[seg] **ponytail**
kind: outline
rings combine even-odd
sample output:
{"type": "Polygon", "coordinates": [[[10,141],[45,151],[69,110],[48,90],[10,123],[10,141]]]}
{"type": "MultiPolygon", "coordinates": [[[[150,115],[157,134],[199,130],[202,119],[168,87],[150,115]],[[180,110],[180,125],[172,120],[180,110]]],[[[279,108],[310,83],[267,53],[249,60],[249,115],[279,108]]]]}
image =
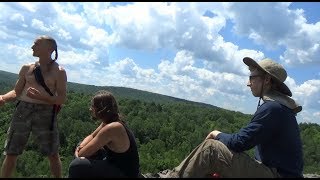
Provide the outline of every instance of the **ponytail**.
{"type": "Polygon", "coordinates": [[[55,58],[52,60],[55,61],[58,59],[58,53],[57,48],[54,50],[55,54],[55,58]]]}
{"type": "Polygon", "coordinates": [[[52,38],[52,37],[45,35],[43,35],[39,37],[39,39],[43,39],[49,41],[49,42],[51,46],[53,50],[54,48],[55,54],[55,58],[52,60],[55,61],[59,58],[58,57],[57,44],[55,40],[55,39],[52,38]]]}

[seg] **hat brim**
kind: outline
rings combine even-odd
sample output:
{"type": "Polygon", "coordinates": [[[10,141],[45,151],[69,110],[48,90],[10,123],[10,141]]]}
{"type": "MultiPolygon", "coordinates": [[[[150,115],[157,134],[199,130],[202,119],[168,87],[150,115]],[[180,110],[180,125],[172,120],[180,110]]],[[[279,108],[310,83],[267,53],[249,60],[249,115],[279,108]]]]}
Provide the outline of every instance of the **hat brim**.
{"type": "Polygon", "coordinates": [[[279,86],[278,85],[278,90],[282,93],[287,95],[291,97],[292,96],[292,92],[290,90],[287,86],[287,85],[282,82],[276,77],[274,76],[269,72],[265,69],[260,66],[256,61],[249,57],[245,57],[244,59],[243,57],[243,62],[248,66],[255,67],[267,73],[271,76],[272,76],[272,78],[279,86]]]}
{"type": "Polygon", "coordinates": [[[249,66],[259,68],[261,70],[265,72],[268,72],[260,66],[256,61],[249,57],[245,57],[244,59],[243,57],[243,61],[247,66],[251,67],[249,66]]]}

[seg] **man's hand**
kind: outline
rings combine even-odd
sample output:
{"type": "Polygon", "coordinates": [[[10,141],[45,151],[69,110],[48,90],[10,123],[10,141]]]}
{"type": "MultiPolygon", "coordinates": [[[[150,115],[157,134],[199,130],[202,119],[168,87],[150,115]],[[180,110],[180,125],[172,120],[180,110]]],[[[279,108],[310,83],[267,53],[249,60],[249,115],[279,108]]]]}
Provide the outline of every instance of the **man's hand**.
{"type": "Polygon", "coordinates": [[[31,98],[34,99],[41,100],[42,98],[41,99],[42,94],[36,89],[32,87],[29,87],[27,90],[26,95],[31,98]]]}
{"type": "Polygon", "coordinates": [[[215,139],[217,135],[221,133],[220,131],[215,130],[211,132],[210,132],[205,139],[215,139]]]}

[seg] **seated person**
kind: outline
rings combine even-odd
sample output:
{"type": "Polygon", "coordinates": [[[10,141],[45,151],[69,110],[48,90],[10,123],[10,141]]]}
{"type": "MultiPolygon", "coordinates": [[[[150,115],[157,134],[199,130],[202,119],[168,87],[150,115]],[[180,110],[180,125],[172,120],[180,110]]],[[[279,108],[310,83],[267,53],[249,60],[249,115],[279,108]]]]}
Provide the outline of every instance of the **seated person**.
{"type": "Polygon", "coordinates": [[[302,110],[302,106],[298,105],[291,97],[292,93],[284,82],[287,77],[287,73],[283,66],[275,61],[267,58],[258,62],[246,56],[242,61],[249,67],[250,75],[247,84],[251,91],[253,96],[259,98],[257,109],[249,123],[237,132],[229,134],[218,130],[214,130],[208,134],[205,140],[200,144],[176,167],[172,169],[168,169],[155,174],[148,173],[143,177],[178,178],[192,178],[196,177],[201,178],[210,177],[233,178],[303,178],[303,148],[300,133],[300,129],[295,116],[302,110]],[[253,158],[244,152],[255,147],[255,157],[253,158]],[[260,99],[264,101],[260,105],[260,99]]]}
{"type": "Polygon", "coordinates": [[[69,170],[69,178],[88,177],[138,177],[139,173],[139,157],[134,135],[124,122],[120,119],[118,107],[117,103],[114,97],[110,92],[102,90],[103,91],[98,91],[91,101],[91,105],[90,110],[93,117],[98,119],[102,122],[93,133],[89,135],[80,142],[76,148],[75,153],[75,159],[70,163],[69,170]]]}

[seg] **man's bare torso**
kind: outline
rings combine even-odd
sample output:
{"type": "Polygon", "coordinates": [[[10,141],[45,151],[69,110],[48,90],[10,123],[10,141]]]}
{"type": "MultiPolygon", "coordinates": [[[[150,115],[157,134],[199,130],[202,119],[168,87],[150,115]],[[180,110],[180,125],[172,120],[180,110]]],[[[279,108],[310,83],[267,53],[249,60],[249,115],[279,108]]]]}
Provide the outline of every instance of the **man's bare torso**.
{"type": "MultiPolygon", "coordinates": [[[[48,96],[50,96],[46,91],[36,80],[33,71],[35,67],[35,63],[31,64],[29,64],[27,70],[23,75],[25,79],[25,85],[21,94],[18,98],[20,100],[33,103],[42,104],[48,104],[48,103],[43,101],[31,98],[26,95],[27,89],[30,87],[36,88],[38,90],[42,93],[44,94],[48,94],[48,96]]],[[[56,84],[57,78],[59,71],[59,67],[57,63],[55,63],[51,65],[50,69],[46,72],[42,71],[42,74],[45,82],[47,86],[54,95],[56,92],[56,84]]]]}

